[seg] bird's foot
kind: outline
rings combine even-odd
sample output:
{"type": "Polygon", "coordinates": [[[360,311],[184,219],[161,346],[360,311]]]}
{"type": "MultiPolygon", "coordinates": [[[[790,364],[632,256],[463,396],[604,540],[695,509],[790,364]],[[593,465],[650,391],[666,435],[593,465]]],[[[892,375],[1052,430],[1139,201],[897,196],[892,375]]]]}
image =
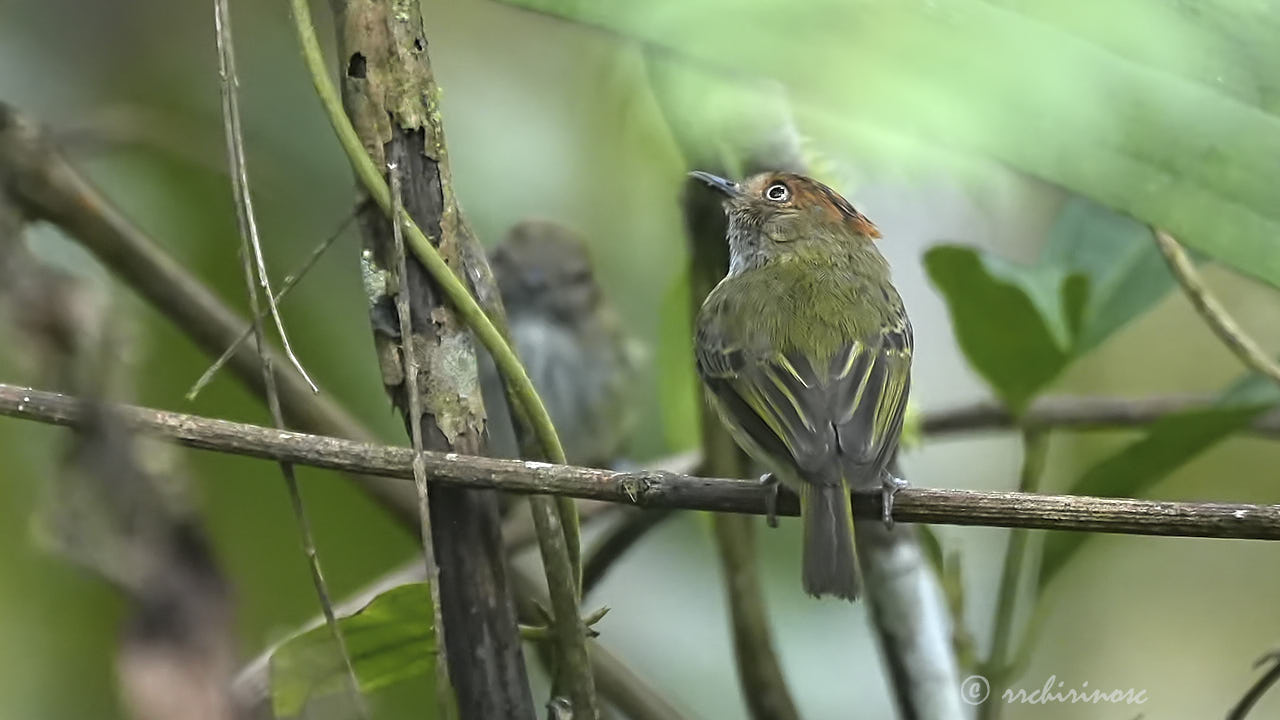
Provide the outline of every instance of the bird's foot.
{"type": "Polygon", "coordinates": [[[896,494],[910,485],[907,481],[886,472],[882,477],[882,519],[887,529],[892,530],[894,526],[892,511],[896,494]]]}
{"type": "Polygon", "coordinates": [[[777,512],[777,504],[779,492],[779,479],[772,473],[765,473],[759,478],[759,483],[766,488],[765,507],[766,505],[766,521],[769,527],[774,528],[778,527],[777,512]]]}

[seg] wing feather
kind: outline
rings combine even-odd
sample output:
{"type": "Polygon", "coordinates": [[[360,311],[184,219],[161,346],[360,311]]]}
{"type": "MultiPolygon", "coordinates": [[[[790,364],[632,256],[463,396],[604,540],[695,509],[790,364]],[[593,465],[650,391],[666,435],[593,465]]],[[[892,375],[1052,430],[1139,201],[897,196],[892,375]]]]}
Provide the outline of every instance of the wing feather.
{"type": "MultiPolygon", "coordinates": [[[[910,328],[905,318],[872,337],[846,343],[818,370],[807,357],[793,351],[756,357],[739,349],[698,343],[698,368],[709,390],[737,431],[773,458],[788,456],[800,470],[815,473],[823,469],[842,468],[856,486],[878,483],[881,470],[895,451],[908,396],[912,340],[910,328]]],[[[840,482],[840,473],[825,474],[825,481],[840,482]]]]}

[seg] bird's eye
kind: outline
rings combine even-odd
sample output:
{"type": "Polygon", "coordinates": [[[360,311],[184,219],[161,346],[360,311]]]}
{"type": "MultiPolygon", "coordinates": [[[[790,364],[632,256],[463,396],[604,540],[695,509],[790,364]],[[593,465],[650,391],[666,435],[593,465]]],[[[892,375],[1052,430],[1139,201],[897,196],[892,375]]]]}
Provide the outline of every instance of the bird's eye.
{"type": "Polygon", "coordinates": [[[765,197],[774,202],[784,202],[788,200],[791,194],[789,189],[784,183],[774,183],[767,188],[765,192],[765,197]]]}

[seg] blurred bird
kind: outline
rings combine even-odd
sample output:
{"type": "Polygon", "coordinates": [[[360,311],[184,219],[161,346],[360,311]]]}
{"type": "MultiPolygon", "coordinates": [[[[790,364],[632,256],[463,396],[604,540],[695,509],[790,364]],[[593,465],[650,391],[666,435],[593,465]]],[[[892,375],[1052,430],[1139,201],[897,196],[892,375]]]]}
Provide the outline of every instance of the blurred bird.
{"type": "MultiPolygon", "coordinates": [[[[628,339],[617,316],[597,284],[583,238],[567,227],[548,221],[523,221],[512,227],[504,241],[492,252],[491,263],[509,318],[514,345],[554,423],[570,463],[594,467],[610,467],[617,459],[633,425],[632,396],[641,355],[636,343],[628,339]]],[[[482,384],[489,419],[490,447],[497,455],[516,456],[517,449],[500,380],[488,358],[482,365],[482,384]]]]}
{"type": "Polygon", "coordinates": [[[729,273],[706,298],[696,320],[696,363],[710,401],[740,446],[772,472],[762,482],[781,481],[800,495],[804,528],[803,587],[810,595],[856,599],[860,591],[849,491],[883,488],[887,521],[894,492],[905,484],[886,471],[898,443],[907,402],[913,339],[902,300],[891,282],[888,264],[875,246],[880,231],[845,199],[824,184],[794,173],[761,173],[741,183],[696,171],[692,175],[724,195],[730,253],[729,273]]]}

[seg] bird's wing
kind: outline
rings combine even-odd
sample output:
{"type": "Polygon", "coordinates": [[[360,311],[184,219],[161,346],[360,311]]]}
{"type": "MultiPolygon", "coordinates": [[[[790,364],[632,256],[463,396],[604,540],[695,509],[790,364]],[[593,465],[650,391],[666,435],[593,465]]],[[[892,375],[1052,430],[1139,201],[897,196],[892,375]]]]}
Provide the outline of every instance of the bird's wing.
{"type": "Polygon", "coordinates": [[[911,328],[903,315],[897,324],[882,328],[876,347],[847,353],[843,358],[839,352],[832,365],[843,362],[835,373],[837,378],[849,368],[844,378],[838,381],[838,391],[831,396],[831,409],[841,456],[850,482],[857,488],[866,489],[879,483],[880,473],[895,453],[902,429],[908,399],[913,341],[911,328]]]}
{"type": "Polygon", "coordinates": [[[839,473],[832,477],[828,470],[844,470],[848,481],[879,481],[878,474],[891,457],[900,434],[908,392],[912,339],[910,327],[904,320],[866,339],[847,342],[824,367],[816,367],[804,355],[793,351],[755,358],[740,348],[698,342],[698,368],[708,388],[735,425],[758,446],[775,457],[788,457],[810,478],[824,477],[838,483],[839,473]]]}

